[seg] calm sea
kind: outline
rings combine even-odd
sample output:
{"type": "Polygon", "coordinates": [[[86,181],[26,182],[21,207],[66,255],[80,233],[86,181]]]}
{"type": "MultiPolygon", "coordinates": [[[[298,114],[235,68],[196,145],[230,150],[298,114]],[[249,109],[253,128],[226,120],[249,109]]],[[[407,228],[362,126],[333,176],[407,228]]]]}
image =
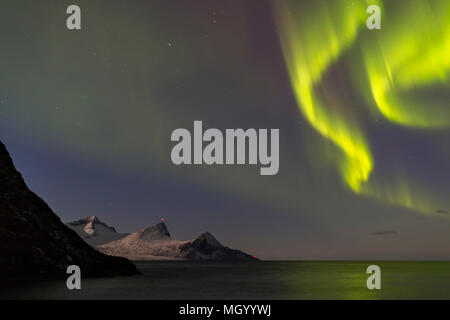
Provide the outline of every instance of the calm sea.
{"type": "Polygon", "coordinates": [[[169,262],[136,262],[137,267],[145,275],[104,279],[82,279],[82,290],[69,291],[66,287],[65,281],[55,282],[34,283],[9,290],[0,295],[3,298],[46,299],[256,299],[450,299],[450,262],[355,262],[305,261],[301,262],[271,261],[251,263],[183,262],[169,262]],[[381,290],[368,290],[366,286],[366,269],[371,263],[381,266],[381,290]]]}

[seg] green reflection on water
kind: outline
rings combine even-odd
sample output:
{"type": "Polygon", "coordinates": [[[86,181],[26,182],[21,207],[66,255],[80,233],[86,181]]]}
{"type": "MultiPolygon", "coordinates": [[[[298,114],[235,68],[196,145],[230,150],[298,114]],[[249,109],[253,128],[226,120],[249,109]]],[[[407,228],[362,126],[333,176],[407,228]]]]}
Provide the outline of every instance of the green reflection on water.
{"type": "Polygon", "coordinates": [[[32,283],[0,292],[0,298],[55,299],[265,299],[450,299],[450,262],[390,262],[380,261],[376,262],[346,261],[305,261],[301,262],[273,261],[255,263],[181,262],[166,262],[136,262],[137,266],[145,274],[140,276],[100,279],[83,279],[81,291],[70,291],[66,289],[65,280],[49,282],[32,283]],[[381,266],[381,290],[367,290],[366,283],[368,276],[366,270],[371,263],[381,266]]]}

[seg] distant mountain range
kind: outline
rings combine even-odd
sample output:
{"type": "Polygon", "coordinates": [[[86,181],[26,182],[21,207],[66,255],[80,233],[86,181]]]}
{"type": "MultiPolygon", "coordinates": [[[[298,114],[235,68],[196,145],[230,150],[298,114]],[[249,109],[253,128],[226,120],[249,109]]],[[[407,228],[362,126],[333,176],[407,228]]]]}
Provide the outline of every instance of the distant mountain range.
{"type": "Polygon", "coordinates": [[[167,227],[164,223],[159,223],[153,226],[137,231],[131,234],[117,233],[115,228],[109,226],[95,216],[68,223],[67,226],[77,232],[82,239],[92,246],[96,247],[99,251],[109,255],[116,256],[125,257],[131,260],[193,260],[197,261],[212,260],[216,261],[227,260],[251,261],[257,259],[243,252],[225,247],[208,232],[204,233],[192,240],[183,241],[172,239],[167,227]]]}

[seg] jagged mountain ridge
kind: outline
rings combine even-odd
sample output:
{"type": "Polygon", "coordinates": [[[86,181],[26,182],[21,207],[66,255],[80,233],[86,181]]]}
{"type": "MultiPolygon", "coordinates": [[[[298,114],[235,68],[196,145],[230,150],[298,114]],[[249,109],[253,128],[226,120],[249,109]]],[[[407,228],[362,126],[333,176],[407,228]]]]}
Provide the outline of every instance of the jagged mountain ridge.
{"type": "Polygon", "coordinates": [[[102,276],[138,274],[136,267],[126,259],[104,255],[88,245],[72,230],[65,226],[47,204],[27,187],[21,175],[15,168],[12,160],[5,146],[0,141],[0,280],[4,277],[28,278],[65,276],[66,266],[74,264],[80,266],[84,276],[102,276]]]}
{"type": "Polygon", "coordinates": [[[168,230],[164,223],[157,223],[159,224],[137,231],[122,239],[98,246],[97,249],[102,252],[109,255],[125,257],[132,260],[159,260],[163,259],[174,260],[193,260],[197,261],[210,260],[218,261],[223,260],[236,260],[249,261],[257,259],[249,255],[238,250],[231,249],[222,245],[213,235],[208,232],[204,233],[192,240],[184,241],[172,239],[168,230]]]}
{"type": "Polygon", "coordinates": [[[114,227],[110,226],[103,222],[96,216],[93,216],[89,217],[68,223],[68,225],[75,226],[85,225],[85,232],[91,235],[95,235],[96,234],[96,230],[95,225],[101,225],[103,226],[112,232],[118,233],[114,227]]]}
{"type": "Polygon", "coordinates": [[[114,227],[108,225],[102,221],[96,216],[92,216],[71,222],[65,224],[73,230],[84,240],[93,247],[124,238],[129,234],[127,233],[118,233],[114,227]]]}

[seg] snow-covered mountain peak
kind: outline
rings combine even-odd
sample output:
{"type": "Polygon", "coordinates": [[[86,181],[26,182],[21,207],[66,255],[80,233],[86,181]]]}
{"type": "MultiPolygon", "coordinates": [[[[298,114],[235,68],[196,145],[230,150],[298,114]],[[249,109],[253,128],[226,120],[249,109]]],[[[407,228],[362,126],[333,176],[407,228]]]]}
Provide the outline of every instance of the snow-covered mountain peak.
{"type": "Polygon", "coordinates": [[[112,241],[120,239],[126,236],[127,234],[118,233],[114,227],[108,225],[102,221],[96,216],[91,216],[79,220],[67,223],[66,225],[70,228],[77,232],[79,236],[92,246],[96,246],[102,244],[112,241]]]}
{"type": "Polygon", "coordinates": [[[138,231],[138,237],[142,240],[146,241],[145,240],[149,241],[154,240],[168,240],[172,237],[171,236],[169,232],[165,223],[162,222],[155,225],[149,227],[142,230],[138,231]]]}
{"type": "Polygon", "coordinates": [[[98,217],[94,215],[90,217],[85,218],[88,220],[88,221],[96,223],[102,223],[98,217]]]}

